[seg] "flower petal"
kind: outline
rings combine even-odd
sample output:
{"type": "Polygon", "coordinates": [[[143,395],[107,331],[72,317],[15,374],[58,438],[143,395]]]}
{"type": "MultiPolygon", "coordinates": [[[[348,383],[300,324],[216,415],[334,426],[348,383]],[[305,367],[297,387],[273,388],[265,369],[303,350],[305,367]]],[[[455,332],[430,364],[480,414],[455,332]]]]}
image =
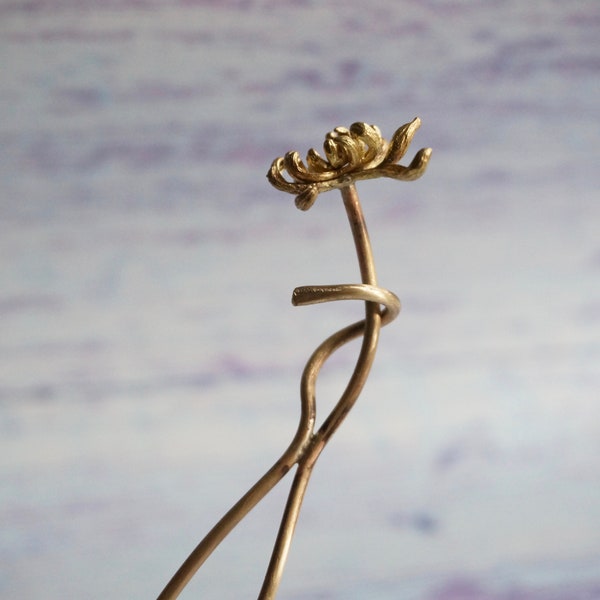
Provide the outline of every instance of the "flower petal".
{"type": "Polygon", "coordinates": [[[402,125],[394,134],[392,138],[386,155],[383,162],[387,164],[397,162],[403,157],[407,150],[417,129],[419,128],[421,123],[420,119],[417,117],[409,123],[402,125]]]}
{"type": "Polygon", "coordinates": [[[279,190],[291,193],[297,193],[300,191],[299,184],[290,182],[283,177],[283,170],[285,169],[283,157],[280,157],[274,160],[268,173],[267,172],[267,177],[270,183],[279,190]]]}
{"type": "Polygon", "coordinates": [[[386,144],[378,127],[361,122],[356,122],[350,126],[350,132],[366,146],[361,162],[364,168],[371,163],[379,163],[385,152],[386,148],[386,144]]]}
{"type": "Polygon", "coordinates": [[[331,172],[333,176],[333,173],[331,170],[331,166],[325,159],[321,157],[317,151],[311,148],[307,154],[307,161],[309,168],[320,173],[331,172]]]}

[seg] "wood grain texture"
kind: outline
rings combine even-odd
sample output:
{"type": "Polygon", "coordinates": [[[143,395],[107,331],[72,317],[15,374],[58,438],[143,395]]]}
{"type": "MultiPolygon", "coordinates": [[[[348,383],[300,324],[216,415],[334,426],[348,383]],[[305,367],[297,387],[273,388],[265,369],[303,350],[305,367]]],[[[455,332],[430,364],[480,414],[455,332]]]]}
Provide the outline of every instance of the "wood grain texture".
{"type": "MultiPolygon", "coordinates": [[[[0,595],[4,598],[153,598],[207,529],[267,467],[292,436],[298,412],[297,382],[305,360],[318,341],[362,312],[354,303],[294,309],[288,299],[296,285],[358,281],[339,194],[325,193],[307,215],[297,211],[290,196],[272,190],[264,176],[273,158],[289,150],[316,147],[331,128],[359,121],[377,124],[385,134],[418,115],[423,121],[413,146],[434,148],[428,173],[415,184],[381,181],[359,184],[382,285],[401,296],[404,312],[384,333],[371,381],[315,471],[279,595],[284,599],[561,600],[600,597],[600,258],[597,160],[599,118],[600,14],[596,0],[565,2],[388,1],[319,3],[307,1],[118,1],[0,1],[0,595]]],[[[209,560],[183,597],[252,598],[262,577],[283,503],[276,495],[209,560]]],[[[354,360],[352,349],[327,365],[318,402],[334,402],[354,360]]]]}

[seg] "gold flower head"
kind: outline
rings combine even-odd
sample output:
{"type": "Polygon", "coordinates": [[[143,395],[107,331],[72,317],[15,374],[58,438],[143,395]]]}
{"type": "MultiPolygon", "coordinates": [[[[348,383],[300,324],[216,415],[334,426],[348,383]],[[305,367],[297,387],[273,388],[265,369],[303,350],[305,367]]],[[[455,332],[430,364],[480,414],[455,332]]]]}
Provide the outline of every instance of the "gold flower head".
{"type": "Polygon", "coordinates": [[[408,167],[396,164],[405,154],[412,139],[421,123],[419,117],[400,127],[394,134],[389,142],[383,138],[378,127],[360,122],[352,124],[350,128],[338,127],[326,135],[324,146],[325,158],[312,148],[307,153],[306,164],[302,161],[298,152],[292,151],[274,160],[267,175],[271,184],[278,189],[296,195],[295,203],[300,210],[308,210],[321,192],[346,186],[355,181],[380,177],[388,177],[405,181],[415,180],[424,173],[431,154],[431,148],[420,149],[408,167]],[[283,176],[285,171],[291,180],[283,176]]]}

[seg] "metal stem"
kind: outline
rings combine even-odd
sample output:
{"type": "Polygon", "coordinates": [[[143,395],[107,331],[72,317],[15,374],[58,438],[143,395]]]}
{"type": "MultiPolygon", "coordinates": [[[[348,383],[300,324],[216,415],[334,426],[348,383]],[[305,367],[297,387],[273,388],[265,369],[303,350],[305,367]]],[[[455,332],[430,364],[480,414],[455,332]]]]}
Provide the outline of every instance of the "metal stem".
{"type": "MultiPolygon", "coordinates": [[[[305,492],[315,463],[328,440],[342,422],[356,401],[366,380],[374,358],[381,322],[378,303],[367,302],[362,347],[352,376],[343,394],[335,407],[316,434],[312,436],[311,442],[299,459],[297,472],[292,485],[271,559],[258,600],[273,600],[279,586],[305,492]]],[[[341,192],[354,240],[363,284],[376,286],[377,282],[371,246],[364,218],[356,189],[353,184],[343,188],[341,192]]],[[[311,397],[311,404],[315,405],[316,378],[326,359],[340,346],[355,337],[353,330],[344,329],[341,336],[333,336],[320,346],[307,364],[302,381],[302,394],[311,397]]]]}
{"type": "Polygon", "coordinates": [[[178,596],[198,569],[223,539],[281,479],[297,463],[297,470],[292,483],[271,557],[259,596],[259,600],[273,600],[279,586],[309,479],[317,459],[330,438],[340,425],[356,401],[365,383],[374,359],[381,326],[392,320],[400,310],[399,299],[389,291],[378,288],[371,246],[364,218],[355,186],[351,183],[340,190],[354,240],[361,276],[362,284],[349,284],[329,286],[306,286],[295,289],[292,300],[295,306],[344,299],[357,299],[365,302],[365,319],[346,327],[327,338],[313,353],[306,365],[301,380],[301,416],[297,431],[290,445],[280,458],[224,516],[197,546],[173,577],[157,600],[173,600],[178,596]],[[326,360],[340,347],[360,335],[364,337],[358,359],[350,379],[341,397],[318,431],[314,432],[316,416],[316,399],[315,394],[317,377],[326,360]]]}

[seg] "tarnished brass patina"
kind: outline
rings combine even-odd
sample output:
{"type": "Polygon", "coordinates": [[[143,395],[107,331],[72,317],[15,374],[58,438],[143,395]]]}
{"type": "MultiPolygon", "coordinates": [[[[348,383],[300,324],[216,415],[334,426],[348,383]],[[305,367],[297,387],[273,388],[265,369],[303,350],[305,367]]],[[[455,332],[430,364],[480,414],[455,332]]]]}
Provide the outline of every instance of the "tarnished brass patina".
{"type": "Polygon", "coordinates": [[[277,483],[296,465],[295,473],[272,554],[258,600],[274,600],[280,582],[309,478],[320,453],[353,406],[365,383],[374,359],[381,327],[394,319],[400,311],[400,302],[395,294],[378,286],[370,241],[354,181],[381,177],[389,177],[405,181],[415,180],[425,172],[432,149],[420,149],[408,167],[396,164],[405,154],[421,120],[417,118],[397,129],[390,142],[383,139],[378,127],[356,122],[348,129],[339,127],[327,134],[324,145],[325,159],[312,149],[308,152],[305,165],[297,152],[290,152],[274,161],[267,177],[276,188],[296,195],[296,206],[303,211],[312,206],[320,193],[333,189],[340,189],[355,244],[362,283],[298,287],[293,292],[292,301],[295,306],[340,300],[362,300],[365,304],[365,318],[336,332],[321,343],[308,360],[301,378],[301,415],[296,433],[289,446],[276,462],[221,519],[191,553],[159,596],[159,600],[171,600],[177,597],[198,569],[226,536],[277,483]],[[356,365],[344,392],[330,413],[316,431],[316,379],[326,360],[340,347],[361,335],[363,339],[356,365]]]}

